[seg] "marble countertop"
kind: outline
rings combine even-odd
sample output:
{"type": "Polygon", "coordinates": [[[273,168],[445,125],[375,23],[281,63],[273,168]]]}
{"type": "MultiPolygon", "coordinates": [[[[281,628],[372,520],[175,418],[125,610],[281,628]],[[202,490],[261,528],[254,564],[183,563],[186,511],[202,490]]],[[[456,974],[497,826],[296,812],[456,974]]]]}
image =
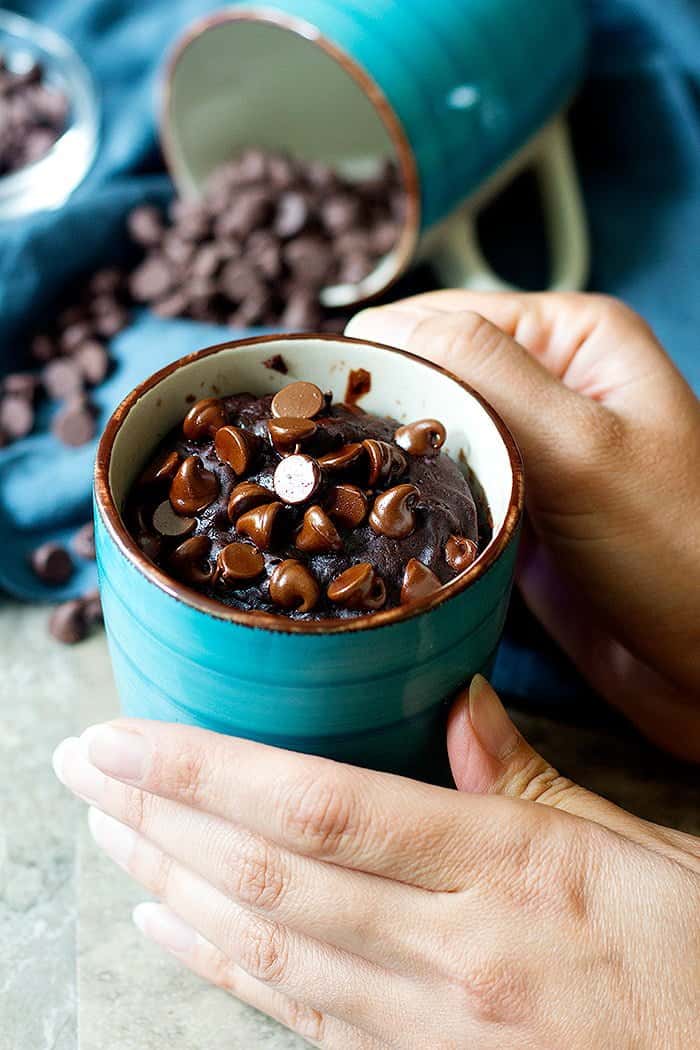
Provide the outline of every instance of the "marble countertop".
{"type": "MultiPolygon", "coordinates": [[[[56,742],[91,723],[114,715],[118,709],[104,636],[100,635],[72,649],[59,646],[46,636],[46,609],[6,603],[0,609],[0,769],[0,941],[0,1050],[162,1050],[198,1050],[220,1046],[232,1050],[290,1050],[307,1045],[270,1020],[178,968],[174,961],[143,941],[130,920],[131,907],[143,896],[124,874],[98,854],[86,832],[84,808],[69,797],[53,777],[49,759],[56,742]]],[[[516,719],[531,743],[572,778],[648,819],[700,834],[700,781],[697,771],[665,759],[624,727],[582,728],[516,712],[516,719]]]]}

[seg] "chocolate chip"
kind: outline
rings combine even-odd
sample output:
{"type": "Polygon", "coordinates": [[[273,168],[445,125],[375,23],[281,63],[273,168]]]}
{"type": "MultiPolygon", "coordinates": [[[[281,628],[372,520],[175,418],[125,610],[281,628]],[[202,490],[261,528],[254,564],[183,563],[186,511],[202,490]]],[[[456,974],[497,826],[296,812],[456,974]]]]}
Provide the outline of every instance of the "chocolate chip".
{"type": "Polygon", "coordinates": [[[174,276],[171,268],[162,256],[153,256],[148,258],[132,273],[129,283],[130,291],[134,299],[140,302],[146,302],[163,296],[171,290],[174,280],[174,276]]]}
{"type": "Polygon", "coordinates": [[[260,294],[264,289],[259,276],[249,261],[242,259],[237,259],[231,261],[224,266],[218,279],[218,286],[222,292],[232,300],[239,302],[247,296],[254,294],[260,294]]]}
{"type": "Polygon", "coordinates": [[[170,483],[177,472],[181,461],[179,455],[175,450],[171,450],[164,453],[148,465],[139,478],[139,485],[146,486],[167,482],[170,483]]]}
{"type": "Polygon", "coordinates": [[[338,194],[329,198],[321,207],[321,217],[325,227],[331,235],[339,235],[353,228],[360,221],[360,203],[358,197],[347,194],[338,194]]]}
{"type": "Polygon", "coordinates": [[[83,607],[83,613],[86,624],[89,628],[103,621],[103,613],[101,599],[99,591],[95,589],[84,594],[80,599],[83,607]]]}
{"type": "Polygon", "coordinates": [[[183,536],[193,531],[196,526],[196,519],[176,513],[169,500],[165,500],[157,506],[153,514],[152,521],[153,528],[161,535],[166,537],[183,536]]]}
{"type": "Polygon", "coordinates": [[[86,560],[95,560],[95,545],[94,526],[92,522],[86,522],[74,535],[72,539],[72,548],[76,555],[86,560]]]}
{"type": "Polygon", "coordinates": [[[267,368],[276,371],[281,374],[288,374],[288,368],[284,359],[281,354],[276,354],[263,361],[263,365],[267,368]]]}
{"type": "Polygon", "coordinates": [[[69,553],[63,546],[54,542],[46,542],[34,550],[31,555],[31,566],[36,576],[44,583],[50,585],[60,585],[67,582],[72,576],[74,569],[73,563],[69,553]]]}
{"type": "Polygon", "coordinates": [[[127,219],[127,229],[133,240],[140,245],[152,247],[159,245],[163,234],[163,223],[161,213],[156,207],[149,205],[143,205],[132,210],[127,219]]]}
{"type": "Polygon", "coordinates": [[[448,540],[445,549],[445,558],[447,562],[457,573],[461,573],[471,565],[477,557],[478,549],[477,545],[473,540],[461,536],[451,535],[448,540]]]}
{"type": "MultiPolygon", "coordinates": [[[[137,544],[142,551],[152,562],[157,563],[161,556],[163,546],[161,537],[146,533],[137,537],[137,544]]],[[[192,518],[192,527],[195,528],[196,522],[192,518]]]]}
{"type": "Polygon", "coordinates": [[[71,354],[81,345],[93,336],[93,326],[86,321],[81,321],[73,324],[64,329],[59,340],[61,348],[66,354],[71,354]]]}
{"type": "Polygon", "coordinates": [[[199,585],[208,582],[212,574],[212,567],[208,560],[211,546],[210,538],[202,535],[197,535],[189,538],[175,548],[170,556],[169,563],[170,569],[176,577],[184,582],[199,585]]]}
{"type": "Polygon", "coordinates": [[[111,338],[116,335],[128,325],[129,321],[129,312],[122,307],[117,305],[110,311],[106,312],[95,319],[94,326],[96,334],[103,338],[111,338]]]}
{"type": "Polygon", "coordinates": [[[440,450],[446,439],[446,431],[444,425],[435,419],[421,419],[400,427],[395,432],[394,441],[404,450],[413,456],[426,456],[434,454],[440,450]]]}
{"type": "Polygon", "coordinates": [[[240,192],[234,198],[230,207],[215,226],[217,236],[237,236],[245,238],[255,229],[266,222],[271,209],[271,196],[267,189],[250,188],[240,192]]]}
{"type": "Polygon", "coordinates": [[[273,482],[275,491],[282,501],[289,504],[299,504],[311,499],[317,491],[321,481],[321,471],[317,462],[305,454],[295,453],[281,460],[275,470],[273,482]]]}
{"type": "Polygon", "coordinates": [[[327,282],[327,278],[332,274],[332,253],[330,247],[322,238],[312,235],[304,235],[288,242],[285,246],[283,252],[283,258],[302,286],[308,286],[316,288],[327,282]]]}
{"type": "Polygon", "coordinates": [[[441,583],[435,573],[415,558],[411,558],[406,565],[403,578],[400,599],[402,605],[419,600],[433,594],[441,588],[441,583]]]}
{"type": "Polygon", "coordinates": [[[343,572],[330,583],[327,589],[328,598],[334,603],[350,609],[361,609],[374,610],[382,607],[386,600],[386,588],[384,582],[371,564],[367,563],[358,563],[343,572]]]}
{"type": "Polygon", "coordinates": [[[38,334],[32,340],[30,346],[30,354],[34,361],[40,363],[44,363],[56,356],[58,349],[54,341],[48,335],[42,334],[38,334]]]}
{"type": "Polygon", "coordinates": [[[319,464],[323,469],[333,473],[340,472],[347,469],[358,462],[365,452],[363,445],[359,442],[354,442],[342,446],[341,448],[334,450],[321,456],[318,460],[319,464]]]}
{"type": "Polygon", "coordinates": [[[295,191],[289,191],[281,195],[278,201],[274,224],[274,231],[279,237],[287,239],[298,235],[305,227],[309,218],[309,208],[306,198],[302,193],[295,191]]]}
{"type": "Polygon", "coordinates": [[[250,482],[241,482],[231,490],[227,506],[227,513],[230,521],[235,524],[239,517],[247,511],[262,504],[274,501],[274,494],[269,490],[258,484],[250,482]]]}
{"type": "Polygon", "coordinates": [[[275,419],[270,419],[267,424],[270,438],[275,449],[281,453],[287,452],[311,438],[316,433],[317,427],[313,420],[295,417],[279,417],[275,419]]]}
{"type": "Polygon", "coordinates": [[[173,509],[180,514],[191,515],[201,512],[215,500],[219,491],[219,482],[215,473],[205,468],[200,458],[193,455],[187,457],[180,465],[170,487],[169,496],[173,509]]]}
{"type": "Polygon", "coordinates": [[[274,603],[286,609],[295,609],[300,612],[310,612],[318,602],[320,595],[320,590],[316,580],[307,567],[294,559],[286,559],[276,566],[270,578],[270,597],[274,603]]]}
{"type": "Polygon", "coordinates": [[[35,415],[32,402],[23,396],[10,395],[0,398],[0,429],[8,438],[15,440],[23,437],[30,433],[34,425],[35,415]]]}
{"type": "Polygon", "coordinates": [[[104,380],[109,370],[110,362],[108,354],[104,346],[96,340],[90,340],[79,346],[72,359],[80,372],[84,381],[91,386],[96,386],[104,380]]]}
{"type": "Polygon", "coordinates": [[[197,401],[188,412],[183,422],[182,428],[184,436],[189,440],[198,441],[215,435],[218,430],[226,424],[227,420],[226,412],[222,400],[211,397],[197,401]]]}
{"type": "Polygon", "coordinates": [[[363,491],[355,485],[347,484],[338,484],[331,488],[328,495],[327,508],[329,515],[342,525],[351,528],[359,526],[366,518],[368,511],[368,500],[363,491]]]}
{"type": "Polygon", "coordinates": [[[82,390],[83,386],[83,377],[79,366],[70,359],[62,358],[57,358],[46,365],[42,371],[41,375],[44,388],[50,399],[59,400],[66,398],[82,390]]]}
{"type": "Polygon", "coordinates": [[[218,429],[215,436],[215,448],[216,454],[220,461],[228,465],[239,476],[247,473],[254,459],[259,446],[259,439],[249,432],[235,426],[225,426],[218,429]]]}
{"type": "Polygon", "coordinates": [[[281,326],[287,330],[313,330],[319,327],[321,315],[321,310],[316,293],[302,288],[291,293],[280,319],[281,326]]]}
{"type": "Polygon", "coordinates": [[[86,621],[84,604],[78,599],[74,599],[58,605],[49,618],[49,631],[52,637],[63,644],[75,644],[83,640],[87,634],[88,626],[86,621]]]}
{"type": "Polygon", "coordinates": [[[89,291],[94,296],[99,296],[103,295],[114,296],[121,288],[123,280],[122,271],[115,267],[99,269],[92,277],[89,282],[89,291]]]}
{"type": "Polygon", "coordinates": [[[419,491],[415,485],[404,483],[391,488],[381,493],[376,498],[369,519],[370,526],[375,533],[397,539],[404,539],[414,531],[416,522],[415,513],[415,503],[419,496],[419,491]]]}
{"type": "Polygon", "coordinates": [[[301,527],[297,533],[295,540],[295,544],[297,548],[308,553],[314,553],[343,550],[343,542],[328,514],[318,505],[313,505],[306,510],[301,527]]]}
{"type": "Polygon", "coordinates": [[[271,405],[273,416],[278,417],[290,417],[302,419],[311,419],[320,412],[325,403],[324,395],[316,385],[305,381],[300,381],[288,385],[284,387],[274,395],[271,405]]]}
{"type": "Polygon", "coordinates": [[[82,397],[74,397],[67,403],[65,407],[54,416],[51,427],[53,433],[65,446],[77,447],[86,444],[94,437],[96,430],[96,422],[92,411],[88,403],[82,397]]]}
{"type": "Polygon", "coordinates": [[[368,458],[369,466],[368,483],[372,488],[379,482],[387,481],[391,476],[399,476],[407,470],[407,461],[402,452],[387,442],[374,439],[364,439],[362,443],[368,458]]]}
{"type": "Polygon", "coordinates": [[[39,381],[33,374],[27,372],[23,373],[11,373],[5,376],[2,382],[2,392],[7,395],[11,395],[24,398],[32,402],[35,397],[39,381]]]}
{"type": "Polygon", "coordinates": [[[216,568],[217,579],[229,586],[245,586],[260,575],[264,568],[264,559],[262,555],[255,547],[243,542],[232,542],[223,548],[218,554],[216,568]]]}
{"type": "Polygon", "coordinates": [[[280,512],[283,508],[281,502],[275,501],[266,504],[260,505],[246,511],[237,518],[235,527],[237,532],[247,536],[262,550],[269,550],[272,542],[273,533],[276,521],[280,512]]]}

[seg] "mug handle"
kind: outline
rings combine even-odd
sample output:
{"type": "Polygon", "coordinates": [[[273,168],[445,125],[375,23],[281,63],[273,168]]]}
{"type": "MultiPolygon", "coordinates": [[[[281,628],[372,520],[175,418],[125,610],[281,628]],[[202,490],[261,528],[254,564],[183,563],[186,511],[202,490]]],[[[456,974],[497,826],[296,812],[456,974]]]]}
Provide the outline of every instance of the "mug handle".
{"type": "MultiPolygon", "coordinates": [[[[589,242],[585,211],[568,130],[565,120],[560,115],[540,135],[527,167],[534,168],[539,183],[551,259],[551,277],[549,291],[579,290],[586,284],[589,266],[589,242]]],[[[476,210],[474,204],[469,203],[447,222],[430,260],[442,284],[447,287],[462,287],[474,290],[515,290],[514,286],[505,281],[492,269],[484,256],[479,243],[475,220],[476,210]]]]}

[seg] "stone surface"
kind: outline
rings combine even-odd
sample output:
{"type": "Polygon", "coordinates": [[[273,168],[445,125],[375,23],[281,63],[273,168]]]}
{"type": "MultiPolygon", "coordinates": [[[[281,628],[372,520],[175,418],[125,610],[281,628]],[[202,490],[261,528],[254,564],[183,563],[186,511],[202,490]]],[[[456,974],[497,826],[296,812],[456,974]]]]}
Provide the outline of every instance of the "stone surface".
{"type": "MultiPolygon", "coordinates": [[[[53,777],[49,760],[55,743],[88,724],[113,715],[118,709],[103,635],[73,648],[61,646],[46,635],[47,609],[6,604],[0,608],[0,651],[4,663],[0,684],[0,922],[0,1050],[201,1050],[220,1046],[232,1050],[296,1050],[307,1044],[266,1018],[181,969],[174,960],[143,940],[131,922],[131,908],[145,896],[136,885],[96,850],[86,831],[84,806],[70,799],[53,777]]],[[[624,726],[585,729],[530,715],[515,716],[527,738],[569,776],[646,818],[700,834],[700,788],[696,770],[663,757],[624,726]]]]}

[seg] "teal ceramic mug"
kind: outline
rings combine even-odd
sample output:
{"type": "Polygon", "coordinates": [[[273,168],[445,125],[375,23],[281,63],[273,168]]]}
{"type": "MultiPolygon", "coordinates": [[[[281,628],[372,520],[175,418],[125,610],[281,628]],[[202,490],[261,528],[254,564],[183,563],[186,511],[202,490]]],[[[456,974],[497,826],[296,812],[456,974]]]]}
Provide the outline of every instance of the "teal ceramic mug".
{"type": "Polygon", "coordinates": [[[442,369],[399,350],[333,335],[262,336],[203,350],[164,368],[131,393],[115,411],[99,444],[95,480],[96,549],[105,622],[115,677],[124,710],[128,715],[182,722],[371,767],[437,779],[444,755],[445,700],[476,672],[489,670],[500,638],[511,589],[523,503],[522,465],[517,448],[504,423],[477,393],[442,369]],[[438,415],[448,429],[447,452],[460,462],[465,458],[483,490],[493,523],[493,537],[474,565],[428,600],[352,619],[304,622],[234,610],[172,580],[147,559],[126,531],[120,515],[127,490],[160,439],[182,419],[193,398],[244,391],[269,394],[292,379],[305,378],[343,399],[349,369],[364,368],[371,374],[371,388],[361,401],[366,410],[406,420],[438,415]],[[285,377],[265,366],[264,360],[280,352],[289,370],[285,377]]]}
{"type": "Polygon", "coordinates": [[[350,176],[369,174],[383,157],[395,158],[409,196],[403,234],[393,249],[360,284],[326,287],[322,297],[327,306],[349,305],[381,292],[415,260],[428,257],[446,286],[505,287],[482,255],[475,229],[477,211],[520,171],[532,165],[538,174],[551,250],[551,287],[581,288],[587,274],[588,246],[582,202],[562,112],[581,77],[588,32],[582,0],[434,0],[281,0],[259,6],[235,3],[195,24],[177,45],[168,66],[161,126],[163,149],[175,183],[183,195],[197,194],[212,169],[249,144],[284,149],[306,158],[331,163],[350,176]]]}

